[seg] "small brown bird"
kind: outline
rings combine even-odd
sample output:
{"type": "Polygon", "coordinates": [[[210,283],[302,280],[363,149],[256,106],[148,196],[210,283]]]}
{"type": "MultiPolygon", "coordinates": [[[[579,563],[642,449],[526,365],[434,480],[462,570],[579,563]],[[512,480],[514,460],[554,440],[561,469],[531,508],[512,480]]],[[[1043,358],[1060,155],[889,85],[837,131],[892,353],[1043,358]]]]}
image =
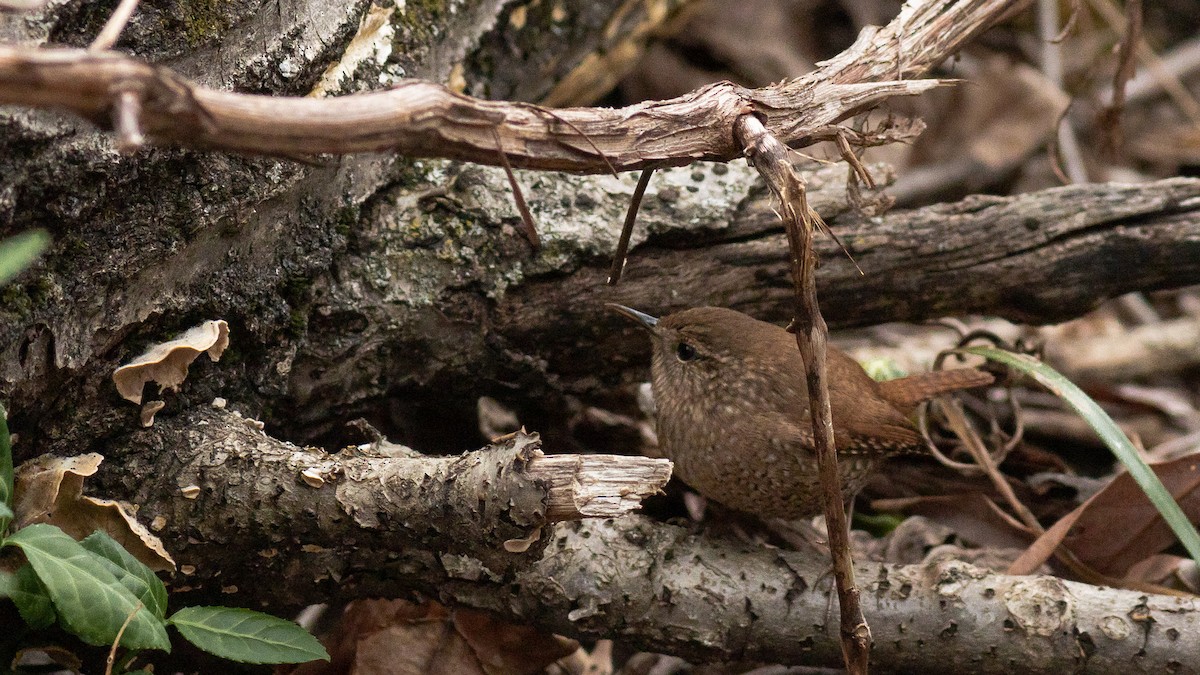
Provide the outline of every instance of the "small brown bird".
{"type": "MultiPolygon", "coordinates": [[[[663,454],[674,462],[676,475],[706,497],[738,510],[770,517],[796,518],[820,514],[822,506],[804,366],[793,335],[781,328],[729,309],[710,307],[693,308],[658,319],[627,307],[610,303],[610,307],[649,330],[652,343],[652,387],[657,409],[658,440],[663,454]]],[[[848,355],[831,345],[826,352],[835,443],[844,491],[848,496],[856,493],[872,470],[887,456],[923,448],[923,441],[909,418],[919,402],[945,392],[990,384],[994,377],[974,368],[932,372],[877,383],[848,355]]]]}

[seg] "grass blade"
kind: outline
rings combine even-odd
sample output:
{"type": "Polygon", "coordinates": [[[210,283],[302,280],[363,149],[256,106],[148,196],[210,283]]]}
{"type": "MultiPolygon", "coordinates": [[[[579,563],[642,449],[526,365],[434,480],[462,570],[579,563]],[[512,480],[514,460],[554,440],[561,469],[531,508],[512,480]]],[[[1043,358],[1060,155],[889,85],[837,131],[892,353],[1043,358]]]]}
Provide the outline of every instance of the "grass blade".
{"type": "Polygon", "coordinates": [[[1130,441],[1106,412],[1077,386],[1048,365],[1031,356],[995,348],[979,346],[960,349],[956,352],[979,356],[1001,363],[1029,376],[1065,401],[1092,427],[1125,467],[1132,479],[1138,484],[1195,561],[1200,562],[1200,535],[1180,507],[1130,441]]]}

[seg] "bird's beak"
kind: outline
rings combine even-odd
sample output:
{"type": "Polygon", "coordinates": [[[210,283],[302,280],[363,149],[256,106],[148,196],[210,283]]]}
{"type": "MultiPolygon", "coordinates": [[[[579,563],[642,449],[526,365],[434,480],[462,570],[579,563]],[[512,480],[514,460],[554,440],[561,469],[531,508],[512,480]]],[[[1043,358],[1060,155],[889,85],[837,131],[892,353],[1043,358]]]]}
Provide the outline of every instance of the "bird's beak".
{"type": "Polygon", "coordinates": [[[652,332],[659,322],[658,318],[652,316],[639,311],[619,304],[611,303],[606,303],[605,307],[610,310],[620,314],[631,320],[636,322],[642,327],[652,332]]]}

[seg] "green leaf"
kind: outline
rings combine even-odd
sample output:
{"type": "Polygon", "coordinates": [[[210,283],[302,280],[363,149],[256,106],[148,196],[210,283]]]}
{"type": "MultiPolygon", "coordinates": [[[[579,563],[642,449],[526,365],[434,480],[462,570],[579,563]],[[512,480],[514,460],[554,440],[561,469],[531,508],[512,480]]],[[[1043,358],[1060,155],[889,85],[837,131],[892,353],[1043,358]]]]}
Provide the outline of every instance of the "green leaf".
{"type": "Polygon", "coordinates": [[[147,566],[138,560],[108,534],[102,531],[97,531],[79,542],[84,548],[100,557],[109,571],[130,591],[159,619],[164,619],[167,606],[167,592],[164,584],[147,566]]]}
{"type": "Polygon", "coordinates": [[[1173,498],[1118,426],[1100,406],[1073,383],[1048,365],[1031,356],[990,347],[970,347],[955,351],[979,356],[1002,363],[1029,376],[1068,403],[1094,429],[1125,467],[1131,477],[1142,489],[1195,561],[1200,562],[1200,535],[1173,498]]]}
{"type": "Polygon", "coordinates": [[[167,622],[175,626],[184,637],[202,650],[226,659],[249,663],[302,663],[318,659],[329,660],[329,655],[319,641],[294,622],[246,609],[221,607],[187,607],[175,613],[167,622]]]}
{"type": "Polygon", "coordinates": [[[159,649],[170,651],[170,646],[163,622],[145,607],[139,607],[139,601],[106,567],[104,559],[90,552],[55,526],[35,524],[21,529],[7,539],[7,543],[20,547],[46,589],[65,628],[91,645],[107,645],[112,643],[127,617],[134,615],[122,637],[121,644],[130,649],[159,649]]]}
{"type": "Polygon", "coordinates": [[[11,578],[12,586],[6,590],[6,595],[12,599],[22,618],[31,629],[38,630],[46,628],[53,624],[57,618],[45,586],[41,583],[33,569],[29,564],[24,564],[14,575],[6,575],[11,578]]]}
{"type": "Polygon", "coordinates": [[[871,378],[877,381],[884,381],[901,378],[907,375],[906,371],[893,359],[889,358],[875,358],[859,363],[871,378]]]}
{"type": "Polygon", "coordinates": [[[0,245],[0,285],[8,283],[38,258],[50,242],[50,236],[45,230],[36,229],[7,238],[0,245]]]}
{"type": "Polygon", "coordinates": [[[11,508],[13,497],[14,474],[10,435],[7,425],[7,410],[0,404],[0,501],[4,506],[3,513],[0,513],[0,538],[5,534],[14,516],[11,508]]]}

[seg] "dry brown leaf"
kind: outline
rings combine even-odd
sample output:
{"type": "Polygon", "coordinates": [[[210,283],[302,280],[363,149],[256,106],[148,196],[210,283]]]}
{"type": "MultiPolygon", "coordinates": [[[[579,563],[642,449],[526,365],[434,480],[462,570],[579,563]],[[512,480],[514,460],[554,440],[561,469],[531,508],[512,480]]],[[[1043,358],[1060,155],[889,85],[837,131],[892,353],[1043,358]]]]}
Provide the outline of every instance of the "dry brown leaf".
{"type": "Polygon", "coordinates": [[[119,393],[126,399],[136,404],[141,404],[143,387],[147,382],[156,381],[162,389],[176,390],[186,378],[189,366],[200,354],[207,352],[213,361],[218,361],[229,343],[229,328],[225,320],[209,320],[188,330],[176,339],[153,346],[140,356],[115,370],[112,377],[119,393]]]}
{"type": "MultiPolygon", "coordinates": [[[[594,648],[590,652],[581,646],[572,654],[557,661],[557,668],[548,668],[547,673],[557,673],[599,675],[610,675],[614,674],[613,657],[613,641],[609,639],[601,639],[596,641],[594,648]]],[[[626,668],[631,664],[627,661],[626,668]]]]}
{"type": "Polygon", "coordinates": [[[1000,170],[1018,165],[1045,143],[1055,132],[1060,117],[1070,102],[1070,97],[1033,67],[996,54],[982,54],[974,57],[967,55],[956,71],[972,83],[946,90],[931,98],[924,106],[936,105],[939,109],[926,111],[921,117],[930,125],[914,146],[914,153],[922,164],[968,159],[971,163],[993,170],[1000,170]]]}
{"type": "Polygon", "coordinates": [[[18,672],[48,672],[46,667],[52,664],[60,668],[57,672],[82,673],[82,662],[76,654],[63,647],[52,645],[23,648],[14,654],[10,663],[6,664],[18,672]]]}
{"type": "Polygon", "coordinates": [[[337,629],[323,640],[332,657],[329,663],[312,662],[291,669],[283,668],[277,671],[297,675],[520,675],[542,672],[549,664],[576,651],[578,643],[527,627],[508,624],[480,611],[465,609],[451,611],[434,601],[418,604],[402,600],[359,600],[348,605],[337,629]]]}
{"type": "Polygon", "coordinates": [[[1166,586],[1182,587],[1194,593],[1200,591],[1195,574],[1196,568],[1195,562],[1188,558],[1165,554],[1156,554],[1136,563],[1129,568],[1124,579],[1166,586]]]}
{"type": "Polygon", "coordinates": [[[154,571],[174,571],[175,563],[163,546],[161,541],[136,519],[131,506],[117,501],[83,496],[84,479],[96,472],[104,458],[98,452],[67,458],[44,456],[21,465],[15,472],[14,507],[16,526],[20,528],[33,523],[47,523],[57,526],[74,539],[81,539],[98,530],[104,531],[140,561],[154,571]]]}
{"type": "Polygon", "coordinates": [[[488,675],[522,675],[542,672],[548,665],[573,653],[580,646],[576,641],[539,630],[530,626],[515,625],[498,619],[490,613],[478,610],[460,608],[453,611],[453,620],[459,634],[471,647],[488,675]]]}
{"type": "MultiPolygon", "coordinates": [[[[1106,486],[1046,531],[1008,570],[1008,574],[1027,574],[1048,559],[1061,543],[1071,550],[1080,561],[1102,574],[1121,578],[1136,563],[1160,552],[1175,543],[1176,537],[1128,473],[1122,473],[1106,486]]],[[[1200,520],[1200,454],[1192,454],[1172,461],[1149,465],[1191,521],[1200,520]]]]}
{"type": "Polygon", "coordinates": [[[947,527],[963,540],[980,547],[997,548],[1025,547],[1032,535],[1021,523],[1005,512],[985,495],[978,492],[937,496],[872,500],[872,508],[885,511],[899,511],[909,515],[920,516],[947,527]]]}

